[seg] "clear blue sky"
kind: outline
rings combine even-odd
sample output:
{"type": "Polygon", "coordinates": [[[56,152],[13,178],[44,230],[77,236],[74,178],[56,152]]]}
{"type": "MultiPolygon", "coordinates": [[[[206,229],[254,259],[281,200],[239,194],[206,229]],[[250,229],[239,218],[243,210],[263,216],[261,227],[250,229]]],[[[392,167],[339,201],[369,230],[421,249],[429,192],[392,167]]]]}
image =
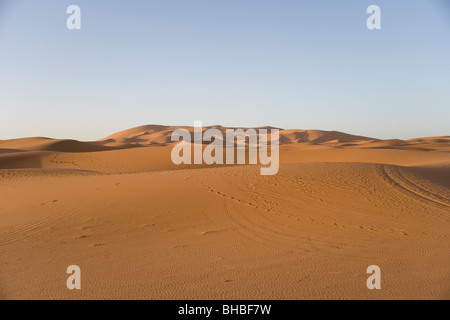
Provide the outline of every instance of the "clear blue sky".
{"type": "Polygon", "coordinates": [[[0,139],[34,136],[96,140],[117,131],[144,124],[193,125],[194,120],[202,120],[205,125],[250,126],[270,125],[289,128],[335,130],[381,138],[410,138],[422,136],[450,135],[450,4],[445,0],[343,0],[149,0],[145,1],[71,0],[0,0],[0,139]],[[372,4],[380,5],[382,13],[382,30],[371,31],[366,28],[366,8],[372,4]],[[66,28],[66,8],[73,3],[81,7],[81,30],[71,31],[66,28]]]}

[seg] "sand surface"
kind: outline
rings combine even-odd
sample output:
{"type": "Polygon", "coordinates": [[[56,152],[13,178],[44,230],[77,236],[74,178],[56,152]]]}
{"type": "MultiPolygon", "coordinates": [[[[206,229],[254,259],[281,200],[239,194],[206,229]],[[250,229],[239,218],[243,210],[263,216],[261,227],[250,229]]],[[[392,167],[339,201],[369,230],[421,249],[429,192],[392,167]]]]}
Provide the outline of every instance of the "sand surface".
{"type": "Polygon", "coordinates": [[[32,138],[0,141],[0,299],[346,299],[450,299],[450,137],[438,137],[406,140],[381,140],[319,130],[281,130],[280,135],[280,170],[276,176],[261,176],[258,165],[224,166],[175,166],[170,161],[172,127],[152,125],[126,130],[94,142],[32,138]],[[382,273],[381,290],[368,290],[366,285],[368,265],[379,265],[382,273]],[[81,266],[82,290],[68,290],[66,268],[70,265],[81,266]]]}

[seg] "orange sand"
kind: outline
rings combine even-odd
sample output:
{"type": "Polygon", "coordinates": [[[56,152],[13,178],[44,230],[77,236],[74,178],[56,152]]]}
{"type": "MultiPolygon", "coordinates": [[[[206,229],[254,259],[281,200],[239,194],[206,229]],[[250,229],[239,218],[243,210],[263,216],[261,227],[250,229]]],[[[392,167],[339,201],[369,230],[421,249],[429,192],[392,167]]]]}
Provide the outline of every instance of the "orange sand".
{"type": "Polygon", "coordinates": [[[205,165],[175,166],[170,161],[170,134],[175,127],[143,126],[118,133],[96,142],[31,138],[0,141],[0,298],[7,299],[266,299],[450,299],[450,137],[386,141],[332,132],[312,130],[280,130],[280,170],[276,176],[260,176],[259,166],[251,165],[209,167],[205,165]],[[374,264],[380,266],[382,274],[382,290],[367,290],[365,268],[374,264]],[[73,264],[80,266],[82,274],[82,290],[68,290],[66,268],[73,264]]]}

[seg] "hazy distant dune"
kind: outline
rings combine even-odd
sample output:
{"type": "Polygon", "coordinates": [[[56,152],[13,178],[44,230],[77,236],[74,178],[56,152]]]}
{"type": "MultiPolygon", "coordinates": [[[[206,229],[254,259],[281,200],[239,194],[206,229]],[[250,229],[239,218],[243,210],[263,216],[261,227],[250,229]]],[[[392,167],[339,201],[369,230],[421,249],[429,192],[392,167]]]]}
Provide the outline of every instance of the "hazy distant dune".
{"type": "MultiPolygon", "coordinates": [[[[171,138],[172,132],[176,129],[185,129],[193,133],[193,127],[172,126],[146,125],[118,132],[100,140],[109,143],[132,143],[141,145],[164,144],[172,143],[171,138]]],[[[315,143],[322,143],[332,141],[342,142],[355,141],[370,141],[376,139],[353,135],[335,131],[311,130],[305,130],[289,129],[287,130],[266,126],[254,128],[255,130],[266,129],[264,130],[280,129],[280,144],[287,144],[308,142],[315,143]]],[[[212,128],[219,129],[224,136],[227,129],[237,129],[232,127],[224,127],[217,125],[211,126],[203,127],[203,131],[212,128]]]]}
{"type": "MultiPolygon", "coordinates": [[[[180,169],[186,166],[174,166],[170,159],[170,153],[173,145],[178,142],[171,142],[172,132],[177,129],[185,129],[193,134],[193,127],[179,126],[145,125],[115,133],[98,141],[83,142],[74,140],[44,138],[42,137],[5,140],[0,140],[0,169],[25,168],[36,168],[85,170],[112,173],[155,170],[180,169]]],[[[335,158],[339,161],[379,162],[395,164],[415,163],[413,159],[420,159],[424,157],[429,161],[440,162],[442,157],[441,153],[450,151],[450,137],[417,138],[404,141],[396,139],[388,140],[383,140],[334,131],[287,129],[280,129],[280,163],[315,161],[331,161],[335,158]],[[437,151],[437,155],[428,154],[424,156],[419,153],[412,153],[408,156],[406,152],[397,153],[401,150],[413,152],[428,151],[437,151]],[[392,150],[389,154],[381,150],[392,150]],[[379,152],[369,152],[369,150],[380,150],[379,152]]],[[[225,136],[225,131],[229,128],[216,125],[202,128],[204,130],[211,128],[219,129],[225,136]]],[[[267,126],[258,129],[275,129],[267,126]]]]}

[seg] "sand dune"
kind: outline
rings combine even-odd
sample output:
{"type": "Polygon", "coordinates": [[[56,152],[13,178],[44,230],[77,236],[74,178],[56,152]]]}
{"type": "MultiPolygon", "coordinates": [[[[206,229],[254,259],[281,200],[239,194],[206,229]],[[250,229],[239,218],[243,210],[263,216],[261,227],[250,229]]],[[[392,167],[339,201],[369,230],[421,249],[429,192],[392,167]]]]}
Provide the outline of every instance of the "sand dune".
{"type": "MultiPolygon", "coordinates": [[[[154,145],[152,144],[166,144],[171,143],[171,135],[174,130],[179,129],[185,129],[193,133],[193,127],[179,126],[146,125],[118,132],[100,140],[108,144],[118,145],[123,144],[154,145]]],[[[280,144],[289,144],[303,142],[322,143],[332,141],[340,142],[357,141],[371,141],[376,139],[352,135],[335,131],[311,130],[304,130],[292,129],[286,130],[268,126],[254,128],[257,130],[263,129],[269,130],[274,129],[280,129],[280,144]]],[[[227,129],[237,129],[232,127],[224,127],[217,125],[203,127],[203,131],[212,128],[218,129],[224,134],[227,129]]],[[[249,129],[244,127],[244,130],[249,129]]]]}
{"type": "Polygon", "coordinates": [[[75,299],[121,298],[126,299],[412,299],[450,299],[450,137],[437,137],[406,140],[381,140],[328,131],[308,130],[282,130],[280,136],[280,172],[273,176],[260,176],[258,166],[174,166],[170,160],[170,133],[175,127],[150,125],[123,131],[96,142],[34,138],[0,141],[0,298],[75,299]],[[74,263],[82,269],[82,289],[70,291],[66,287],[66,267],[74,263]],[[382,290],[371,291],[366,288],[366,267],[375,264],[382,269],[382,290]]]}
{"type": "MultiPolygon", "coordinates": [[[[35,168],[85,170],[106,173],[115,173],[136,172],[152,170],[183,169],[187,167],[173,165],[170,159],[170,153],[174,144],[179,143],[170,141],[173,130],[183,128],[193,133],[193,127],[150,125],[146,125],[118,132],[98,141],[84,142],[73,140],[61,140],[46,138],[26,138],[0,141],[0,169],[35,168]]],[[[331,162],[330,157],[346,162],[368,162],[394,164],[418,164],[417,159],[422,159],[426,162],[434,162],[446,161],[450,150],[450,137],[437,137],[406,140],[382,140],[332,131],[314,130],[280,129],[280,163],[320,161],[331,162]],[[392,150],[392,152],[382,151],[369,151],[369,149],[392,150]],[[433,153],[420,153],[423,151],[433,151],[433,153]]],[[[202,128],[216,128],[225,133],[226,127],[216,125],[202,128]]],[[[261,127],[270,130],[273,127],[261,127]]]]}

